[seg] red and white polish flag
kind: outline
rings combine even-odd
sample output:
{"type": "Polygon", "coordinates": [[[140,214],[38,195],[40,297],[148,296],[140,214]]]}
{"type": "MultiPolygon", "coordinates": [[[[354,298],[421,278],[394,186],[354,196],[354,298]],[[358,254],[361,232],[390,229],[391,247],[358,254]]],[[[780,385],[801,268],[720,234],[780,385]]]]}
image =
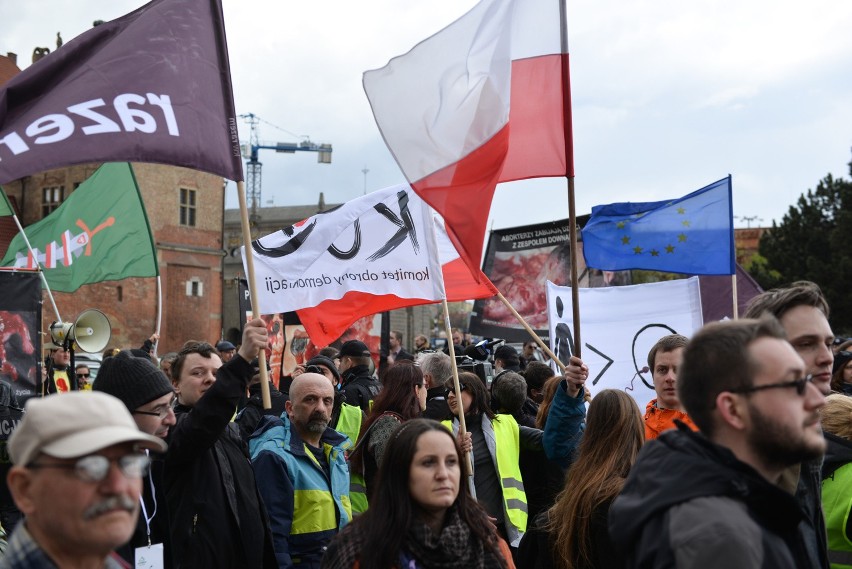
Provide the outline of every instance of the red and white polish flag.
{"type": "Polygon", "coordinates": [[[464,16],[381,68],[364,73],[363,84],[379,128],[389,148],[413,188],[444,217],[449,234],[465,262],[471,267],[479,267],[490,204],[497,183],[536,177],[573,176],[573,166],[567,43],[564,39],[564,0],[482,0],[464,16]]]}
{"type": "Polygon", "coordinates": [[[484,275],[478,273],[479,283],[460,258],[440,224],[435,225],[436,213],[406,184],[379,190],[254,241],[252,251],[260,305],[266,313],[297,312],[306,331],[316,345],[326,345],[337,339],[353,322],[365,316],[402,307],[439,302],[445,297],[452,302],[493,296],[497,291],[484,275]]]}

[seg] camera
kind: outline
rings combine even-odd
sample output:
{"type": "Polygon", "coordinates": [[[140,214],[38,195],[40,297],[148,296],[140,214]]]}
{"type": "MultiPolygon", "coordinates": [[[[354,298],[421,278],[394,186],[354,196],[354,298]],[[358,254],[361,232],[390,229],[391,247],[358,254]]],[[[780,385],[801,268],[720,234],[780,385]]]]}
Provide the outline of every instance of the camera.
{"type": "Polygon", "coordinates": [[[456,365],[459,371],[467,371],[476,374],[489,389],[494,377],[494,370],[492,364],[487,361],[478,361],[466,355],[460,355],[456,357],[456,365]]]}

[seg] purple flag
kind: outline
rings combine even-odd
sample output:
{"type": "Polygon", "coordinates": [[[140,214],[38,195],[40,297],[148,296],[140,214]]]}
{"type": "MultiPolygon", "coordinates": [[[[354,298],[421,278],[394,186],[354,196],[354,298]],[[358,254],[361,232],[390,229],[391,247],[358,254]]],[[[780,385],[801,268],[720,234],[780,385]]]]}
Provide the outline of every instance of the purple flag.
{"type": "Polygon", "coordinates": [[[221,0],[155,0],[127,15],[96,27],[75,38],[14,77],[0,91],[0,185],[43,170],[79,163],[129,161],[162,163],[210,172],[238,182],[243,179],[221,0]]]}

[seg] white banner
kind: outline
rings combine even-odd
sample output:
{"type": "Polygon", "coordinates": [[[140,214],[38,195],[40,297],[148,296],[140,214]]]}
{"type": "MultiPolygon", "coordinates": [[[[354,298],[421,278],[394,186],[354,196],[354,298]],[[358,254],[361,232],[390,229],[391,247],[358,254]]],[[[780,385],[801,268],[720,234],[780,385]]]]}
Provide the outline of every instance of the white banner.
{"type": "MultiPolygon", "coordinates": [[[[698,276],[687,279],[636,285],[601,288],[579,288],[581,327],[582,359],[589,367],[590,373],[586,385],[593,394],[608,388],[624,390],[633,396],[643,411],[649,401],[655,397],[652,374],[647,368],[647,355],[655,343],[663,336],[676,333],[689,337],[703,325],[703,321],[698,276]]],[[[551,348],[560,360],[567,363],[573,342],[573,317],[571,303],[571,288],[559,286],[547,282],[547,297],[551,348]]]]}
{"type": "Polygon", "coordinates": [[[339,300],[349,291],[437,302],[444,297],[443,281],[433,226],[432,209],[407,185],[398,185],[371,193],[253,242],[254,266],[260,305],[265,313],[288,312],[316,306],[326,300],[339,300]]]}

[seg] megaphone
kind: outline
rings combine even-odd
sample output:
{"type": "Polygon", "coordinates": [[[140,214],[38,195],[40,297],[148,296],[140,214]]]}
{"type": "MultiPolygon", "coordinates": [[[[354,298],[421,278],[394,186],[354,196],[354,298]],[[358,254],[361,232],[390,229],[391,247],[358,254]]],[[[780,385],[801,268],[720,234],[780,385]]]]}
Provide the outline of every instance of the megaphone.
{"type": "Polygon", "coordinates": [[[80,313],[73,323],[65,322],[54,322],[50,327],[50,334],[54,343],[60,346],[75,343],[83,351],[89,353],[99,352],[105,348],[109,342],[111,335],[111,327],[108,319],[104,313],[95,309],[87,309],[80,313]]]}

